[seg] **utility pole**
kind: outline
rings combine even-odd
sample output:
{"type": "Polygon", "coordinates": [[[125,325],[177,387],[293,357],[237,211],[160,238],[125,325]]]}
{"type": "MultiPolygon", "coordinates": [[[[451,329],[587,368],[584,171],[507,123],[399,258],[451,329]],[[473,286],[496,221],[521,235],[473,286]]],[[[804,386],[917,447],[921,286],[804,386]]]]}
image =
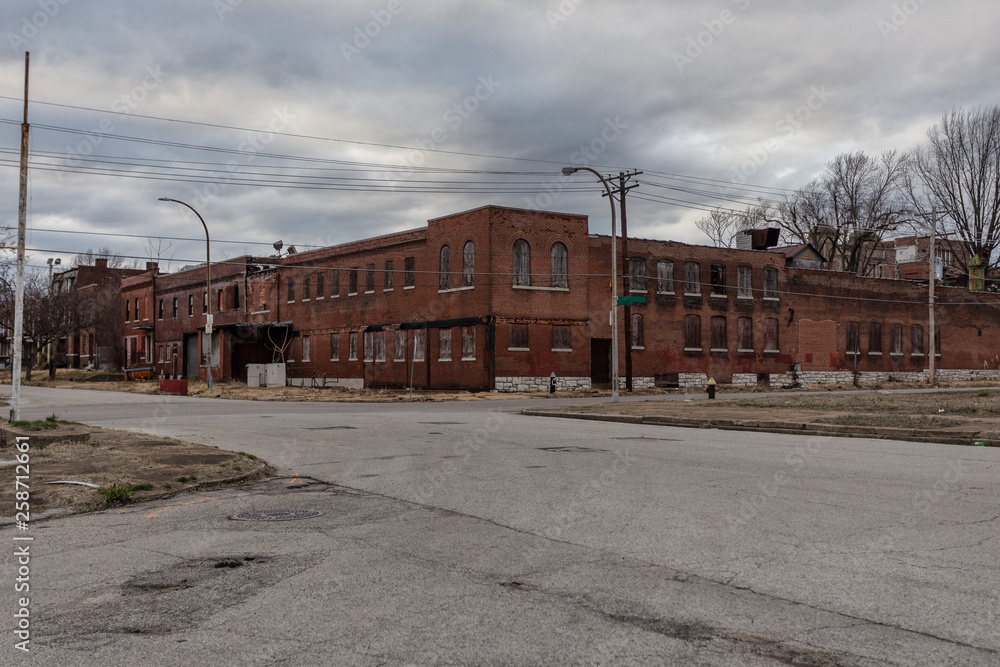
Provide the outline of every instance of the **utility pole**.
{"type": "MultiPolygon", "coordinates": [[[[626,186],[626,182],[632,177],[644,173],[638,170],[630,173],[619,172],[619,187],[612,194],[619,194],[622,241],[622,262],[623,296],[630,296],[630,278],[627,229],[626,198],[626,193],[633,188],[638,187],[638,183],[626,186]]],[[[624,307],[625,370],[626,378],[626,391],[631,393],[633,389],[632,358],[632,336],[631,305],[626,303],[624,307]]]]}
{"type": "Polygon", "coordinates": [[[25,52],[24,118],[21,129],[20,177],[19,196],[18,235],[15,298],[15,314],[12,356],[12,391],[10,421],[20,420],[20,393],[23,346],[24,294],[24,276],[25,254],[28,160],[29,133],[30,129],[28,122],[29,61],[30,53],[25,52]]]}
{"type": "Polygon", "coordinates": [[[929,338],[928,362],[929,376],[929,383],[934,384],[936,367],[935,348],[936,344],[935,327],[935,298],[936,264],[935,242],[936,232],[936,210],[933,209],[931,219],[931,232],[929,244],[929,338]]]}

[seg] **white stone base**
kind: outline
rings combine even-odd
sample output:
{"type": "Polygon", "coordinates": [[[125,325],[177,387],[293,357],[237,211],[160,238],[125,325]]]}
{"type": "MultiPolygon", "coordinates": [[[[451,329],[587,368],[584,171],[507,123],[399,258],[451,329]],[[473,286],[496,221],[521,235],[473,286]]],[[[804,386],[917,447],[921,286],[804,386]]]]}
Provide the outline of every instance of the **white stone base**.
{"type": "Polygon", "coordinates": [[[706,387],[709,378],[707,374],[701,373],[678,373],[678,383],[680,387],[687,388],[699,387],[704,388],[706,387]]]}
{"type": "MultiPolygon", "coordinates": [[[[500,393],[549,391],[550,377],[541,376],[539,377],[497,377],[495,383],[495,390],[500,393]]],[[[592,388],[591,379],[587,377],[556,377],[556,391],[571,391],[588,390],[592,388]]]]}
{"type": "MultiPolygon", "coordinates": [[[[875,372],[863,371],[858,373],[858,380],[860,384],[904,382],[927,383],[929,375],[928,370],[918,371],[875,372]]],[[[954,382],[978,380],[1000,380],[1000,370],[982,369],[937,369],[935,375],[938,382],[954,382]]],[[[805,385],[822,384],[853,384],[855,374],[851,371],[801,371],[797,375],[797,381],[805,385]]],[[[732,385],[737,386],[751,387],[757,385],[757,374],[753,373],[733,374],[732,385]]],[[[793,384],[796,380],[791,372],[779,374],[775,373],[770,374],[770,386],[775,387],[793,384]]]]}
{"type": "MultiPolygon", "coordinates": [[[[633,377],[633,389],[650,388],[655,388],[655,379],[652,377],[633,377]]],[[[626,378],[622,376],[619,376],[619,389],[622,390],[626,388],[626,378]]]]}

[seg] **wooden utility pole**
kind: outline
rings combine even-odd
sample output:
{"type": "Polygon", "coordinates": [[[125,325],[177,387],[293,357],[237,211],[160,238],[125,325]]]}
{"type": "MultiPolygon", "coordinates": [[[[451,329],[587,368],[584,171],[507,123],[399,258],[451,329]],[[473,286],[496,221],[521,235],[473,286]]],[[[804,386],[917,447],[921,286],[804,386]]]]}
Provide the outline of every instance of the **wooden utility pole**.
{"type": "MultiPolygon", "coordinates": [[[[618,194],[620,206],[622,242],[622,267],[623,289],[622,296],[630,296],[630,273],[628,248],[626,202],[626,192],[638,186],[638,184],[626,186],[627,180],[632,177],[644,173],[640,171],[630,172],[631,173],[619,172],[619,188],[612,194],[618,194]]],[[[632,336],[631,305],[627,303],[624,306],[625,371],[627,392],[633,392],[632,357],[632,336]]]]}
{"type": "Polygon", "coordinates": [[[24,116],[21,135],[18,235],[15,296],[15,316],[13,336],[12,363],[12,391],[10,421],[20,420],[20,394],[23,347],[24,291],[24,282],[26,226],[27,190],[29,134],[28,113],[29,71],[30,54],[25,52],[24,116]]]}
{"type": "Polygon", "coordinates": [[[928,362],[929,376],[929,383],[935,384],[936,359],[935,354],[936,345],[935,326],[935,298],[936,264],[935,242],[936,234],[936,210],[933,210],[931,218],[931,232],[929,244],[929,338],[928,362]]]}

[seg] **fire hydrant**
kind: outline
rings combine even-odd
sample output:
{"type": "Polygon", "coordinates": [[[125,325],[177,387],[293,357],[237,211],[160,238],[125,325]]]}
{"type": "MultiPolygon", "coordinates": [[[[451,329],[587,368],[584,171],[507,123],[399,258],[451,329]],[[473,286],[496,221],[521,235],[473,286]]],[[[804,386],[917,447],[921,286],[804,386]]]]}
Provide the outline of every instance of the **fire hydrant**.
{"type": "Polygon", "coordinates": [[[707,387],[708,399],[715,399],[716,389],[717,384],[714,378],[710,378],[707,383],[707,387]]]}
{"type": "Polygon", "coordinates": [[[556,390],[556,381],[557,377],[555,373],[556,372],[552,372],[550,378],[549,393],[554,394],[556,390]]]}

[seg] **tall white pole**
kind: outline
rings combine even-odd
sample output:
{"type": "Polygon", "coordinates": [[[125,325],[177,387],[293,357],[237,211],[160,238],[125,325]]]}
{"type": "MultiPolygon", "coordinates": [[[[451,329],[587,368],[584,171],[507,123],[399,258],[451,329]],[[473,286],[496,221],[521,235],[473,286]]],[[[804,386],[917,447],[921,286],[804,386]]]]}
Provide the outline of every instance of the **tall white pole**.
{"type": "Polygon", "coordinates": [[[29,133],[28,112],[29,53],[25,52],[25,63],[24,119],[22,124],[21,143],[17,257],[15,296],[15,316],[13,336],[12,363],[12,391],[10,421],[20,420],[20,394],[23,345],[24,293],[24,278],[26,223],[28,160],[29,133]]]}
{"type": "Polygon", "coordinates": [[[928,363],[929,375],[929,383],[935,383],[936,367],[935,348],[936,344],[935,327],[935,298],[936,264],[935,239],[936,235],[936,210],[933,210],[931,220],[931,232],[929,246],[929,338],[928,363]]]}

